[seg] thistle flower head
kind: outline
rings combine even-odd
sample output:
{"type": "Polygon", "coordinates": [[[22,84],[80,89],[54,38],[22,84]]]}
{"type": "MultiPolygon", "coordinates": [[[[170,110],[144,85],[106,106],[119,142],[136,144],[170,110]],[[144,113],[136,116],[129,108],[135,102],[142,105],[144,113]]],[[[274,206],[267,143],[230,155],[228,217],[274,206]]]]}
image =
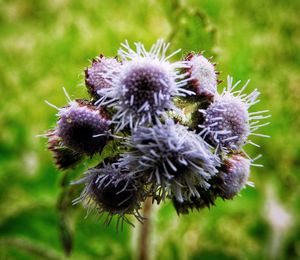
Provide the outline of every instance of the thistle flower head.
{"type": "Polygon", "coordinates": [[[231,199],[240,192],[240,190],[244,188],[248,181],[249,176],[250,172],[250,167],[251,163],[249,159],[244,158],[241,154],[233,154],[230,158],[225,160],[217,177],[222,181],[218,186],[219,196],[225,199],[231,199]]]}
{"type": "Polygon", "coordinates": [[[74,183],[77,184],[84,183],[85,187],[80,196],[80,197],[73,201],[76,203],[82,202],[85,208],[87,208],[88,212],[95,211],[101,215],[104,213],[108,213],[108,217],[105,222],[105,224],[109,224],[113,216],[117,215],[121,220],[130,223],[126,216],[126,215],[131,214],[135,216],[140,222],[143,219],[138,211],[140,209],[141,205],[145,198],[143,191],[143,187],[136,182],[128,172],[123,171],[114,164],[103,164],[101,168],[100,167],[90,169],[85,173],[85,177],[74,183]]]}
{"type": "Polygon", "coordinates": [[[177,51],[168,56],[165,55],[169,45],[160,40],[152,46],[151,51],[146,51],[144,46],[140,43],[136,43],[136,51],[130,48],[129,44],[126,42],[119,51],[119,55],[122,60],[122,66],[116,68],[103,76],[112,78],[112,87],[106,90],[99,90],[98,93],[104,97],[99,102],[116,108],[117,112],[113,118],[113,121],[117,122],[117,129],[121,129],[129,124],[131,128],[140,125],[147,123],[151,123],[165,112],[165,110],[176,109],[171,97],[182,95],[192,94],[192,92],[184,89],[183,87],[189,79],[184,79],[178,70],[187,66],[187,62],[184,61],[172,63],[168,61],[170,57],[177,53],[177,51]]]}
{"type": "Polygon", "coordinates": [[[190,76],[191,82],[190,80],[189,87],[199,95],[210,96],[214,96],[217,92],[217,86],[218,82],[217,79],[217,75],[214,64],[213,64],[201,54],[197,54],[189,53],[186,58],[190,63],[190,67],[186,69],[190,76]]]}
{"type": "Polygon", "coordinates": [[[100,56],[94,59],[93,59],[92,63],[90,67],[86,68],[85,73],[85,79],[86,85],[91,96],[96,99],[99,99],[100,97],[98,93],[98,90],[110,88],[112,84],[112,79],[108,77],[104,78],[103,75],[105,72],[110,71],[114,68],[121,66],[121,65],[117,60],[116,58],[105,58],[104,55],[100,54],[100,56]]]}
{"type": "Polygon", "coordinates": [[[268,124],[259,121],[270,116],[264,114],[268,110],[253,112],[249,111],[258,101],[259,93],[256,89],[248,95],[243,93],[248,81],[240,90],[236,89],[240,82],[233,84],[232,78],[228,77],[227,86],[220,95],[217,91],[218,79],[214,64],[200,53],[190,53],[181,61],[171,62],[171,58],[181,50],[167,54],[169,44],[160,39],[148,50],[140,43],[135,43],[134,49],[126,41],[118,51],[118,58],[106,58],[100,54],[85,71],[85,81],[88,91],[91,96],[91,102],[80,99],[72,101],[64,88],[68,103],[66,107],[58,108],[47,101],[45,102],[58,110],[58,119],[56,127],[43,136],[48,138],[48,149],[52,152],[56,164],[61,170],[72,167],[87,155],[92,156],[99,152],[104,162],[86,172],[83,178],[74,184],[84,184],[84,189],[74,203],[82,202],[88,213],[92,211],[107,216],[105,223],[109,224],[114,216],[118,217],[117,228],[120,221],[130,223],[126,216],[132,215],[142,222],[143,218],[139,213],[142,204],[148,196],[158,203],[167,198],[171,200],[178,214],[186,214],[192,211],[212,206],[217,198],[231,199],[243,189],[248,182],[250,166],[262,166],[253,163],[258,157],[252,160],[242,148],[246,144],[258,145],[250,140],[250,135],[268,137],[255,131],[268,124]]]}
{"type": "Polygon", "coordinates": [[[57,123],[56,132],[57,136],[59,136],[63,145],[79,153],[90,155],[92,155],[98,152],[101,152],[107,141],[108,137],[107,132],[109,128],[110,122],[106,114],[102,109],[98,109],[89,103],[83,100],[76,100],[70,102],[67,106],[60,109],[58,113],[59,119],[57,123]]]}
{"type": "Polygon", "coordinates": [[[53,158],[58,169],[64,170],[67,169],[71,168],[77,164],[83,157],[83,155],[68,148],[62,145],[61,140],[62,139],[55,134],[55,130],[51,130],[45,135],[48,139],[48,147],[47,145],[48,150],[52,152],[53,156],[53,158]]]}
{"type": "Polygon", "coordinates": [[[241,90],[233,91],[240,82],[238,82],[232,86],[232,78],[228,77],[228,86],[221,95],[215,97],[214,102],[209,106],[207,110],[198,110],[204,114],[204,121],[202,125],[198,125],[203,129],[200,134],[208,141],[224,151],[232,150],[239,151],[245,143],[250,143],[255,144],[248,139],[249,135],[255,135],[266,136],[264,135],[257,134],[253,131],[269,123],[262,124],[260,125],[258,120],[270,117],[261,115],[269,111],[248,112],[249,108],[258,102],[257,97],[259,96],[259,92],[255,89],[251,94],[247,95],[242,93],[249,81],[243,86],[241,90]]]}
{"type": "Polygon", "coordinates": [[[212,154],[208,146],[200,137],[193,133],[188,131],[185,127],[174,123],[171,119],[164,124],[159,123],[152,127],[139,127],[133,132],[132,136],[127,145],[132,148],[132,152],[129,152],[123,155],[122,163],[129,166],[132,172],[143,178],[146,183],[150,183],[158,201],[168,196],[173,196],[179,201],[183,201],[184,197],[188,198],[191,196],[200,196],[195,186],[200,186],[204,189],[208,189],[209,185],[208,181],[216,172],[216,167],[218,164],[218,158],[212,154]]]}
{"type": "Polygon", "coordinates": [[[232,149],[239,149],[245,142],[250,132],[249,119],[247,108],[239,98],[233,97],[227,97],[220,99],[211,105],[206,111],[204,126],[213,134],[210,137],[212,142],[215,142],[221,145],[220,146],[232,149]]]}

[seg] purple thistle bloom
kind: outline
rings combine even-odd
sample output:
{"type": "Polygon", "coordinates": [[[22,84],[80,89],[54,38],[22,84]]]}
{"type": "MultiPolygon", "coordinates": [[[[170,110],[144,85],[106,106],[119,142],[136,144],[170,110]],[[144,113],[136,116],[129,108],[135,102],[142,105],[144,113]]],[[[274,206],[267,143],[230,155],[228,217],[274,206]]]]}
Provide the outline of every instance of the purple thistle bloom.
{"type": "Polygon", "coordinates": [[[103,73],[103,77],[112,79],[112,88],[104,89],[97,91],[103,98],[99,100],[100,104],[112,106],[118,110],[112,119],[117,125],[117,130],[121,130],[128,125],[132,128],[141,125],[154,122],[162,116],[166,110],[178,110],[172,101],[172,97],[177,96],[184,96],[187,94],[192,94],[194,93],[183,88],[189,79],[185,79],[186,75],[182,75],[179,70],[188,66],[188,62],[182,61],[172,63],[168,61],[171,57],[180,51],[180,49],[166,57],[166,52],[169,46],[160,39],[152,47],[150,51],[146,51],[144,46],[140,43],[136,43],[136,51],[132,50],[127,42],[121,46],[124,48],[118,51],[122,61],[122,66],[115,67],[113,70],[103,73]]]}
{"type": "Polygon", "coordinates": [[[152,127],[138,127],[133,133],[127,144],[133,151],[124,154],[120,163],[128,166],[132,173],[141,178],[145,182],[151,184],[153,190],[158,201],[168,196],[174,196],[177,200],[181,202],[186,198],[193,196],[199,197],[200,196],[195,186],[200,186],[204,189],[209,189],[209,185],[208,180],[217,173],[216,167],[219,163],[218,157],[212,154],[209,147],[200,137],[179,124],[175,124],[171,119],[164,124],[159,123],[152,127]]]}
{"type": "Polygon", "coordinates": [[[76,203],[82,202],[89,214],[92,210],[101,215],[108,212],[108,216],[105,222],[108,226],[113,216],[117,215],[120,220],[131,224],[125,215],[133,215],[140,221],[144,220],[138,211],[141,207],[141,203],[145,200],[145,193],[142,186],[125,170],[120,169],[117,164],[102,164],[101,167],[92,168],[87,171],[82,179],[72,184],[77,184],[84,183],[85,187],[80,196],[80,197],[73,201],[76,203]]]}
{"type": "MultiPolygon", "coordinates": [[[[85,69],[85,82],[92,101],[80,99],[72,100],[64,88],[68,103],[65,107],[59,108],[46,101],[46,103],[58,110],[56,128],[41,136],[48,138],[48,148],[52,154],[57,167],[63,170],[75,166],[81,159],[98,154],[103,161],[97,166],[86,171],[84,177],[73,184],[84,184],[84,188],[79,197],[74,200],[74,204],[81,202],[88,212],[96,212],[101,216],[106,214],[105,224],[109,225],[113,217],[117,217],[117,227],[125,222],[132,225],[127,217],[132,214],[140,223],[144,219],[139,213],[142,204],[147,197],[152,197],[152,203],[170,199],[178,214],[187,214],[192,211],[212,206],[217,198],[232,199],[249,183],[250,166],[262,166],[253,163],[258,157],[251,159],[244,150],[244,145],[249,144],[260,147],[249,138],[253,136],[269,137],[255,131],[268,124],[259,122],[268,117],[267,110],[250,112],[251,107],[259,102],[258,97],[260,93],[256,89],[249,94],[243,94],[248,82],[239,90],[236,89],[240,82],[233,84],[233,79],[228,77],[227,86],[220,95],[217,91],[218,77],[214,64],[200,53],[189,53],[182,61],[170,62],[171,57],[178,54],[180,50],[167,54],[169,44],[160,39],[147,51],[142,43],[135,43],[134,49],[126,42],[121,45],[116,58],[105,58],[102,54],[91,62],[91,66],[85,69]]],[[[145,216],[148,209],[148,199],[145,208],[145,216]]]]}
{"type": "Polygon", "coordinates": [[[240,151],[245,144],[248,143],[258,146],[247,138],[251,135],[255,135],[265,137],[269,137],[265,135],[253,133],[259,128],[270,123],[259,124],[259,120],[270,117],[268,115],[264,116],[263,113],[268,112],[267,110],[263,111],[253,112],[248,111],[250,107],[259,102],[257,99],[260,93],[255,89],[251,94],[247,95],[242,93],[247,86],[249,81],[243,86],[241,90],[233,91],[240,81],[233,85],[232,84],[232,78],[228,76],[228,85],[221,95],[216,95],[213,103],[205,110],[201,109],[199,110],[204,116],[204,123],[198,126],[203,129],[200,133],[200,135],[222,151],[228,152],[229,150],[240,151]]]}

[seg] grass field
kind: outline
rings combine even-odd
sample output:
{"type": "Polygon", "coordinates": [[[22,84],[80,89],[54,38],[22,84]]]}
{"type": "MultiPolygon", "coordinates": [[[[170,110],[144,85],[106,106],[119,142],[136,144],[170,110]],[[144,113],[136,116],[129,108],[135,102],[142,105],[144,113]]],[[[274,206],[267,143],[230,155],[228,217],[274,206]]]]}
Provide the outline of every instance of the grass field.
{"type": "MultiPolygon", "coordinates": [[[[79,206],[72,206],[70,200],[77,196],[78,191],[68,186],[69,180],[77,177],[88,166],[83,166],[67,174],[62,174],[54,167],[50,153],[46,149],[45,140],[35,136],[43,133],[55,123],[55,110],[44,104],[45,99],[58,106],[64,105],[66,101],[62,91],[63,85],[73,98],[86,96],[82,69],[89,65],[89,60],[101,53],[114,57],[120,44],[126,39],[131,42],[140,41],[148,46],[161,37],[171,42],[172,49],[182,48],[183,52],[206,50],[205,55],[213,57],[224,81],[228,73],[238,80],[245,82],[251,78],[249,91],[257,87],[261,92],[261,100],[256,109],[270,109],[272,115],[271,122],[262,132],[271,135],[271,139],[257,138],[263,158],[259,161],[266,167],[252,169],[251,178],[256,187],[243,190],[241,196],[229,201],[218,200],[215,207],[178,218],[170,203],[155,208],[150,254],[157,259],[300,259],[300,253],[300,93],[300,21],[299,16],[300,2],[296,0],[243,1],[239,0],[144,1],[140,0],[120,1],[95,0],[83,1],[55,0],[0,0],[0,180],[0,259],[62,259],[72,242],[71,259],[130,259],[137,255],[137,229],[125,227],[123,232],[116,234],[114,224],[106,228],[94,217],[85,218],[85,211],[79,206]]],[[[258,152],[257,148],[247,147],[246,151],[253,155],[258,152]]]]}

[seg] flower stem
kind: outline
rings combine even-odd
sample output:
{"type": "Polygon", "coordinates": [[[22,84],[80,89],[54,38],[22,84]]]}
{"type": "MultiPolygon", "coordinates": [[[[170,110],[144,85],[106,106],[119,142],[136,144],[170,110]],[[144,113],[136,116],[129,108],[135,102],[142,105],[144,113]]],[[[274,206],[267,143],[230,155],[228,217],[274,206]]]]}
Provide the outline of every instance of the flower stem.
{"type": "Polygon", "coordinates": [[[143,210],[143,216],[146,218],[143,224],[141,225],[139,239],[139,252],[138,259],[141,260],[148,260],[150,259],[149,254],[150,235],[151,229],[151,222],[152,202],[152,198],[148,197],[144,203],[143,210]]]}

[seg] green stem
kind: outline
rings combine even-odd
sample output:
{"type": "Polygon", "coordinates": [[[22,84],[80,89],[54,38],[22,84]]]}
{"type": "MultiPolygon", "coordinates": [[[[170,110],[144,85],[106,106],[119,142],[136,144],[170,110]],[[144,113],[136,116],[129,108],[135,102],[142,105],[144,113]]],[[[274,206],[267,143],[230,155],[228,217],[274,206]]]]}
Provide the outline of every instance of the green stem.
{"type": "Polygon", "coordinates": [[[153,206],[152,205],[152,197],[148,197],[144,203],[143,210],[143,216],[146,218],[140,229],[139,244],[139,252],[138,259],[141,260],[148,260],[150,259],[149,254],[150,250],[149,249],[150,242],[151,224],[151,214],[153,206]]]}

